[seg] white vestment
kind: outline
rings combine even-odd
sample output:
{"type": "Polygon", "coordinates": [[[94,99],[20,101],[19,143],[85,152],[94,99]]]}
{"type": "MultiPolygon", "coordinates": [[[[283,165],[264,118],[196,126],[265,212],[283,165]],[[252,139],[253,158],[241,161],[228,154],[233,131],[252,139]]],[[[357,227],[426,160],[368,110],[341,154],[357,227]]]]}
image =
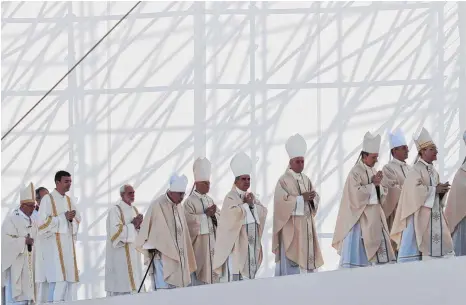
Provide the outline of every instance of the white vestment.
{"type": "Polygon", "coordinates": [[[105,288],[108,296],[119,295],[127,293],[133,293],[138,291],[141,281],[141,274],[142,270],[141,255],[135,248],[133,243],[138,233],[135,227],[131,222],[139,213],[137,209],[120,200],[118,204],[109,209],[107,219],[107,233],[106,252],[105,275],[105,288]]]}
{"type": "Polygon", "coordinates": [[[442,227],[441,222],[443,217],[443,207],[441,206],[439,197],[436,193],[436,185],[438,185],[438,175],[432,165],[425,162],[423,159],[418,160],[427,167],[430,177],[431,184],[429,187],[429,193],[424,205],[431,209],[431,214],[430,237],[432,240],[431,255],[422,254],[419,250],[416,235],[414,214],[408,217],[407,221],[408,221],[406,229],[402,231],[402,236],[397,259],[397,262],[400,263],[439,258],[450,258],[454,256],[454,252],[442,255],[442,247],[444,243],[441,237],[442,235],[442,227]]]}
{"type": "Polygon", "coordinates": [[[17,208],[9,215],[7,215],[2,225],[2,255],[1,259],[2,271],[2,286],[4,286],[5,292],[4,301],[8,304],[15,304],[15,305],[32,303],[35,299],[34,264],[34,256],[35,246],[31,247],[31,252],[28,251],[28,247],[25,243],[25,237],[29,234],[31,238],[35,239],[37,234],[37,228],[30,218],[17,208]]]}
{"type": "Polygon", "coordinates": [[[46,299],[50,302],[55,301],[71,301],[73,297],[75,288],[73,284],[79,282],[79,271],[77,266],[75,242],[81,218],[75,205],[69,196],[63,196],[55,190],[42,198],[40,207],[38,220],[39,230],[39,247],[37,254],[41,256],[36,260],[43,263],[43,273],[35,281],[40,284],[39,289],[39,299],[43,300],[46,299]],[[75,210],[77,214],[71,223],[65,218],[65,212],[75,210]]]}
{"type": "MultiPolygon", "coordinates": [[[[248,274],[235,273],[234,270],[242,270],[241,266],[235,266],[235,252],[232,252],[228,258],[227,269],[228,267],[228,277],[222,277],[220,282],[229,281],[239,281],[251,279],[254,279],[258,269],[258,265],[257,263],[259,254],[261,247],[261,242],[259,234],[259,218],[257,210],[255,208],[251,210],[248,203],[245,203],[241,206],[245,213],[243,226],[245,226],[248,239],[248,258],[246,261],[248,274]]],[[[243,199],[246,194],[246,192],[239,189],[235,188],[240,198],[243,199]]]]}

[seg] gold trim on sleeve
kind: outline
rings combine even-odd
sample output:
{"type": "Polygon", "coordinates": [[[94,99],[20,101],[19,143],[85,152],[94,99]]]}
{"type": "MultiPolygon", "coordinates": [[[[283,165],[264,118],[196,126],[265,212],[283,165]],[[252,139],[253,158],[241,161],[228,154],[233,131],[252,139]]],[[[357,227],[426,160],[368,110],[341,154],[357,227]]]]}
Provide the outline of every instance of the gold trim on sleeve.
{"type": "Polygon", "coordinates": [[[111,241],[112,243],[119,237],[122,232],[123,228],[123,224],[119,224],[119,227],[117,232],[111,237],[111,241]]]}
{"type": "Polygon", "coordinates": [[[50,224],[52,220],[52,218],[50,215],[47,219],[47,221],[42,225],[38,227],[39,231],[42,230],[46,229],[50,224]]]}

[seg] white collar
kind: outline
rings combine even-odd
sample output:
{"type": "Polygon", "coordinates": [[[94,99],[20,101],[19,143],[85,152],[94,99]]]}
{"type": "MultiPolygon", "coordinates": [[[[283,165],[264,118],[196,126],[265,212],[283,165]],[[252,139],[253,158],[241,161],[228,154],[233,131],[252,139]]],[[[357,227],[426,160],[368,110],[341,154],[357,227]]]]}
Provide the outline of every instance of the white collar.
{"type": "Polygon", "coordinates": [[[119,201],[120,206],[121,205],[127,207],[132,207],[132,205],[130,205],[122,200],[121,198],[119,201]]]}
{"type": "Polygon", "coordinates": [[[245,196],[246,192],[241,190],[237,187],[235,185],[236,190],[240,197],[241,198],[243,198],[245,196]]]}
{"type": "Polygon", "coordinates": [[[168,195],[168,191],[167,193],[165,193],[166,198],[169,202],[171,204],[175,206],[177,205],[172,201],[168,195]]]}
{"type": "Polygon", "coordinates": [[[51,192],[55,194],[54,195],[60,196],[61,198],[65,198],[66,194],[64,195],[62,195],[55,189],[51,192]]]}
{"type": "Polygon", "coordinates": [[[374,167],[371,167],[367,166],[362,160],[360,161],[362,165],[363,165],[367,172],[368,171],[373,172],[374,167]]]}
{"type": "Polygon", "coordinates": [[[198,190],[194,190],[194,194],[200,198],[206,198],[207,196],[207,194],[202,194],[197,191],[198,190]]]}
{"type": "Polygon", "coordinates": [[[395,158],[393,158],[392,161],[393,162],[399,165],[407,165],[406,162],[401,161],[395,158]]]}
{"type": "Polygon", "coordinates": [[[297,179],[302,179],[302,173],[297,173],[290,168],[288,170],[291,175],[296,179],[299,180],[297,179]]]}
{"type": "Polygon", "coordinates": [[[421,158],[419,158],[419,161],[425,165],[429,168],[433,167],[433,164],[430,164],[425,161],[421,158]]]}

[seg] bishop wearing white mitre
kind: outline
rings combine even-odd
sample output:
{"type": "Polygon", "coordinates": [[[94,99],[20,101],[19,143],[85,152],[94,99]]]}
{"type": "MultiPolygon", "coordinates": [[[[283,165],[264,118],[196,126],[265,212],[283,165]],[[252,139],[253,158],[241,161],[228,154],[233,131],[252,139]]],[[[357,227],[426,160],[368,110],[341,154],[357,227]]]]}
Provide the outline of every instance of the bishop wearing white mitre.
{"type": "Polygon", "coordinates": [[[34,243],[37,233],[37,225],[32,221],[31,216],[35,208],[34,193],[34,185],[31,183],[20,191],[20,205],[9,214],[5,218],[2,225],[1,254],[2,282],[2,287],[5,291],[4,300],[9,304],[24,305],[34,303],[36,299],[34,273],[34,254],[35,250],[34,243]]]}
{"type": "Polygon", "coordinates": [[[219,210],[212,199],[208,194],[210,187],[211,165],[210,161],[206,158],[199,158],[194,161],[193,167],[194,179],[195,183],[193,191],[184,203],[184,210],[196,260],[197,269],[192,275],[192,285],[199,285],[217,283],[219,279],[212,267],[214,251],[219,214],[219,210]]]}
{"type": "Polygon", "coordinates": [[[117,204],[109,209],[107,217],[107,234],[106,251],[105,274],[105,289],[107,292],[107,296],[111,296],[136,293],[142,280],[141,275],[142,270],[141,253],[136,250],[134,243],[143,220],[143,216],[134,205],[135,195],[135,191],[132,186],[126,184],[121,187],[119,191],[121,197],[117,204]]]}
{"type": "Polygon", "coordinates": [[[58,171],[55,176],[55,189],[49,194],[43,197],[40,204],[38,219],[39,233],[38,239],[39,239],[37,254],[41,256],[37,258],[37,263],[43,263],[42,274],[37,274],[35,283],[39,283],[38,297],[41,301],[48,300],[49,302],[64,301],[69,301],[73,300],[76,288],[75,284],[79,282],[79,272],[77,263],[76,250],[75,244],[81,218],[76,206],[72,199],[66,194],[70,189],[72,182],[71,174],[65,171],[58,171]]]}
{"type": "Polygon", "coordinates": [[[373,265],[391,263],[395,261],[395,257],[390,240],[386,218],[382,208],[385,200],[385,191],[381,185],[383,177],[382,172],[374,169],[377,162],[381,139],[380,135],[374,136],[368,131],[364,137],[360,158],[350,172],[345,183],[332,244],[340,255],[340,268],[347,268],[364,267],[373,265]]]}
{"type": "Polygon", "coordinates": [[[244,153],[242,152],[235,155],[231,161],[230,166],[234,176],[234,184],[230,192],[226,196],[223,202],[218,226],[213,265],[214,271],[221,277],[231,281],[239,281],[245,279],[254,279],[263,259],[262,245],[261,241],[266,219],[267,210],[254,195],[248,191],[251,181],[250,177],[252,170],[252,164],[251,159],[244,153]]]}
{"type": "Polygon", "coordinates": [[[274,195],[274,205],[273,242],[272,248],[275,255],[276,267],[275,272],[275,276],[296,274],[314,272],[324,263],[320,249],[317,231],[315,225],[315,218],[320,202],[320,197],[317,193],[311,181],[307,175],[303,174],[307,145],[304,138],[301,135],[297,134],[288,139],[285,146],[289,157],[289,162],[286,171],[279,179],[276,185],[274,195]]]}
{"type": "Polygon", "coordinates": [[[151,204],[145,216],[135,243],[137,247],[143,251],[146,257],[150,257],[145,261],[150,265],[153,257],[153,262],[151,272],[153,280],[154,290],[161,289],[169,289],[185,287],[191,284],[191,273],[196,270],[196,263],[185,215],[184,209],[181,204],[185,194],[188,180],[185,175],[179,176],[175,174],[171,176],[169,188],[166,193],[155,199],[151,204]]]}
{"type": "Polygon", "coordinates": [[[418,159],[407,176],[402,189],[390,237],[398,244],[398,262],[406,262],[436,258],[450,257],[454,256],[452,240],[449,229],[445,219],[443,209],[446,199],[445,195],[450,187],[449,183],[441,183],[437,172],[432,164],[437,158],[437,148],[428,131],[424,127],[414,140],[418,153],[418,159]]]}
{"type": "MultiPolygon", "coordinates": [[[[393,132],[389,133],[389,139],[391,160],[383,167],[382,171],[384,179],[382,179],[382,186],[387,190],[386,199],[382,206],[387,220],[388,229],[390,233],[392,227],[402,188],[407,175],[412,167],[406,163],[408,157],[409,151],[405,137],[401,130],[398,129],[393,132]]],[[[396,244],[392,241],[392,246],[396,249],[396,244]]]]}

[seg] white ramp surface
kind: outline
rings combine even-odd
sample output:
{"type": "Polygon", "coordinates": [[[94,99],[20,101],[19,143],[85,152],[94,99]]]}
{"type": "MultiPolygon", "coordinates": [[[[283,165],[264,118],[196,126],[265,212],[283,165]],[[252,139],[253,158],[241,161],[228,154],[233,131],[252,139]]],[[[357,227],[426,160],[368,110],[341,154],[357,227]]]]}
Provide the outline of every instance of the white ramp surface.
{"type": "Polygon", "coordinates": [[[159,291],[134,295],[123,296],[101,299],[87,300],[69,303],[84,305],[125,305],[131,303],[142,305],[150,304],[163,305],[182,305],[186,304],[195,305],[258,305],[262,304],[273,305],[307,305],[311,304],[328,305],[378,305],[411,304],[434,305],[464,304],[466,296],[464,281],[466,273],[466,257],[419,262],[364,268],[333,271],[311,274],[261,279],[223,284],[159,291]]]}

